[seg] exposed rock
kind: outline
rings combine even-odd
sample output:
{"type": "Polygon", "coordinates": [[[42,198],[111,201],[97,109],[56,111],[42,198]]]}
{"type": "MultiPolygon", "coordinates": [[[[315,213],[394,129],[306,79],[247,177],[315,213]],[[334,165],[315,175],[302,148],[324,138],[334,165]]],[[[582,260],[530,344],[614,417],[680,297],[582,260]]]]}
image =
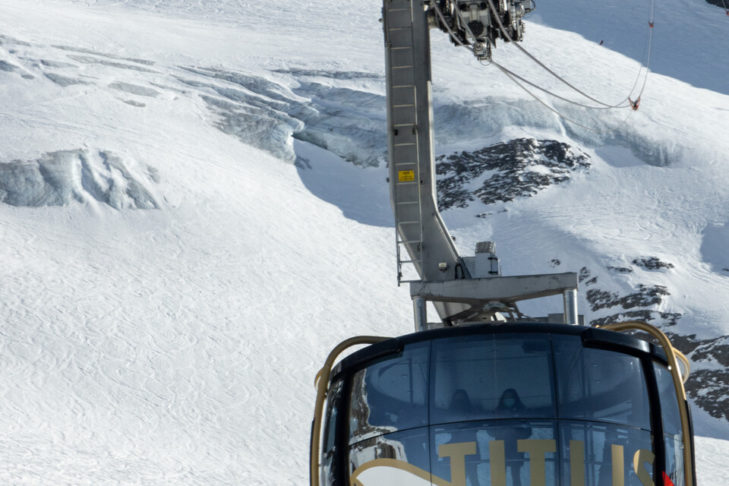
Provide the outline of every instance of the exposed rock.
{"type": "Polygon", "coordinates": [[[581,283],[587,279],[590,278],[591,274],[590,270],[586,267],[582,267],[579,272],[578,277],[578,281],[581,283]]]}
{"type": "Polygon", "coordinates": [[[611,271],[611,272],[624,274],[633,272],[632,268],[626,267],[607,266],[606,268],[611,271]]]}
{"type": "Polygon", "coordinates": [[[675,326],[682,316],[680,313],[668,313],[645,309],[636,310],[621,312],[589,321],[591,326],[601,326],[612,322],[635,321],[640,321],[650,323],[659,327],[666,327],[675,326]]]}
{"type": "Polygon", "coordinates": [[[438,157],[436,168],[440,210],[445,210],[454,207],[464,208],[477,199],[486,205],[498,202],[508,202],[520,197],[531,197],[548,186],[568,181],[572,172],[590,167],[588,155],[565,143],[552,140],[539,140],[528,138],[522,138],[496,144],[473,152],[462,152],[438,157]]]}
{"type": "Polygon", "coordinates": [[[638,307],[645,307],[653,305],[659,305],[662,301],[662,297],[670,295],[665,286],[658,285],[648,286],[639,283],[638,291],[625,296],[599,289],[591,289],[587,291],[586,297],[591,306],[592,311],[619,306],[625,309],[630,309],[638,307]]]}
{"type": "Polygon", "coordinates": [[[662,261],[656,257],[643,257],[641,258],[637,258],[632,261],[633,264],[645,269],[650,270],[672,269],[675,266],[671,263],[662,261]]]}
{"type": "Polygon", "coordinates": [[[694,403],[706,411],[713,417],[721,419],[729,420],[729,371],[725,370],[717,370],[703,369],[692,372],[686,386],[689,396],[693,399],[694,403]]]}
{"type": "Polygon", "coordinates": [[[715,340],[705,341],[701,342],[699,347],[696,350],[692,356],[693,359],[698,360],[712,360],[729,369],[729,336],[725,336],[715,340]]]}

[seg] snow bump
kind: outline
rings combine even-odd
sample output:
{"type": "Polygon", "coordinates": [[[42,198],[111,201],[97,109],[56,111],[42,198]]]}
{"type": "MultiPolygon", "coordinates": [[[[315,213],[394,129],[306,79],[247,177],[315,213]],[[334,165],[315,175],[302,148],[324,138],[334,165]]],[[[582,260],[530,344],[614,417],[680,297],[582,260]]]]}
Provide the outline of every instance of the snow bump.
{"type": "Polygon", "coordinates": [[[0,162],[0,202],[15,206],[35,207],[46,206],[65,206],[74,201],[82,203],[96,202],[105,204],[116,209],[155,209],[159,207],[157,199],[149,188],[153,183],[158,182],[158,176],[156,170],[150,167],[139,167],[131,161],[126,161],[111,152],[78,149],[52,152],[47,153],[38,159],[29,161],[15,160],[8,162],[0,162]]]}

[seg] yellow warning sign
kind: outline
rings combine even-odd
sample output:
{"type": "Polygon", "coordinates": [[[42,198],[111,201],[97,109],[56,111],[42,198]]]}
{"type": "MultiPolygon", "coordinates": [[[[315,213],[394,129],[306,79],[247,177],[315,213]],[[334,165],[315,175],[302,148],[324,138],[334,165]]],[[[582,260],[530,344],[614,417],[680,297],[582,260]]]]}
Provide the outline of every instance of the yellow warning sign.
{"type": "Polygon", "coordinates": [[[402,170],[398,171],[398,181],[401,182],[411,182],[415,180],[415,171],[413,170],[402,170]]]}

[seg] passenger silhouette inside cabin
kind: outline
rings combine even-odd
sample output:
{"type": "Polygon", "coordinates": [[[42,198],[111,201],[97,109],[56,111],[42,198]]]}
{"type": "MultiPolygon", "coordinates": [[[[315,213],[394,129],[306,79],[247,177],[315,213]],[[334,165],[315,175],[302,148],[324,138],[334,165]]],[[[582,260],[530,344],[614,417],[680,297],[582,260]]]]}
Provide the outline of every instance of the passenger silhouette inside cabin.
{"type": "Polygon", "coordinates": [[[520,399],[515,389],[514,388],[510,388],[505,390],[502,394],[496,409],[498,413],[499,412],[512,412],[513,414],[517,414],[522,411],[526,408],[520,399]]]}
{"type": "Polygon", "coordinates": [[[451,400],[449,409],[452,414],[459,415],[469,415],[472,411],[472,407],[471,402],[467,393],[464,389],[457,389],[453,394],[451,400]]]}

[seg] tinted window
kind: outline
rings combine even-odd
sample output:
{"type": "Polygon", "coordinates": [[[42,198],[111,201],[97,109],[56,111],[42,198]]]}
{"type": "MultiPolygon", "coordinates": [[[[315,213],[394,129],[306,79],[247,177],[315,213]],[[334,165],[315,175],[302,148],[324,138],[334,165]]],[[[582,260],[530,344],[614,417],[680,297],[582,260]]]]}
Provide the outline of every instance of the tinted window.
{"type": "Polygon", "coordinates": [[[342,403],[342,395],[343,383],[340,379],[331,385],[327,398],[327,403],[326,420],[324,428],[324,435],[322,439],[322,445],[323,453],[321,457],[320,483],[325,486],[332,486],[337,484],[336,477],[337,475],[335,466],[337,453],[336,448],[336,438],[340,426],[337,419],[342,403]]]}
{"type": "Polygon", "coordinates": [[[443,423],[484,418],[547,417],[554,416],[551,355],[548,334],[532,337],[528,335],[486,335],[435,341],[433,345],[433,390],[430,423],[443,423]]]}
{"type": "Polygon", "coordinates": [[[654,363],[654,369],[658,386],[661,403],[661,408],[663,423],[664,433],[672,435],[681,435],[681,424],[677,398],[671,374],[665,366],[654,363]]]}
{"type": "MultiPolygon", "coordinates": [[[[427,475],[430,470],[430,460],[429,455],[428,428],[418,428],[395,432],[386,435],[374,437],[358,442],[350,447],[348,466],[351,479],[356,479],[361,471],[360,467],[378,459],[393,459],[405,462],[419,469],[427,475]]],[[[362,484],[351,480],[348,484],[362,484]]],[[[363,484],[374,484],[370,477],[370,481],[363,484]]]]}
{"type": "Polygon", "coordinates": [[[324,429],[323,451],[325,452],[332,451],[335,445],[336,434],[337,430],[337,417],[340,406],[341,398],[342,382],[341,380],[334,383],[330,388],[327,398],[327,406],[326,421],[324,429]]]}
{"type": "Polygon", "coordinates": [[[453,482],[453,466],[463,464],[465,467],[466,485],[497,485],[522,486],[537,485],[554,486],[558,484],[558,459],[557,438],[553,421],[540,420],[498,420],[494,421],[442,424],[431,429],[431,463],[434,476],[453,482]]]}
{"type": "Polygon", "coordinates": [[[683,446],[680,415],[679,413],[678,402],[671,374],[666,367],[658,363],[654,363],[654,368],[661,404],[661,409],[664,432],[664,441],[666,453],[666,473],[676,486],[680,486],[684,482],[683,455],[683,446]]]}
{"type": "Polygon", "coordinates": [[[573,422],[565,420],[560,422],[560,443],[562,484],[581,484],[585,486],[600,486],[618,484],[629,486],[641,486],[654,483],[650,481],[643,483],[638,474],[645,478],[652,478],[654,457],[652,451],[651,432],[642,429],[606,423],[592,423],[580,421],[573,422]],[[636,462],[638,467],[636,472],[636,462]]]}
{"type": "Polygon", "coordinates": [[[350,444],[372,437],[401,430],[427,425],[427,389],[429,344],[425,343],[406,347],[402,354],[392,358],[383,360],[355,373],[352,382],[349,416],[350,424],[350,444]]]}
{"type": "Polygon", "coordinates": [[[559,412],[560,418],[583,419],[613,422],[640,427],[650,430],[649,402],[642,365],[638,358],[620,353],[597,349],[583,348],[579,336],[554,336],[555,359],[557,368],[559,412]]]}

